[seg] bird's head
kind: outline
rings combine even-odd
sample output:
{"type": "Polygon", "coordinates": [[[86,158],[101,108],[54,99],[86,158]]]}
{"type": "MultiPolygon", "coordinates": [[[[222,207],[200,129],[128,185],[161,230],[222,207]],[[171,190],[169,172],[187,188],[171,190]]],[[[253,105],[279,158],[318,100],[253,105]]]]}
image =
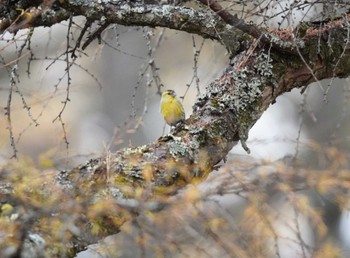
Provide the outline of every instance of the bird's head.
{"type": "Polygon", "coordinates": [[[163,96],[165,97],[166,96],[176,97],[176,95],[174,91],[172,90],[167,90],[163,92],[162,95],[163,96]]]}

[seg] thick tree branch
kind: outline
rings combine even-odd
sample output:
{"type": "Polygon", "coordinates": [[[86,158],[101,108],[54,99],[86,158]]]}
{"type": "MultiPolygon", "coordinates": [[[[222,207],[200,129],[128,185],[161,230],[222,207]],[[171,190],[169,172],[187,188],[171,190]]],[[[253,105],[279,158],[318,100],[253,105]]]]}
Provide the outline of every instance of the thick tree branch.
{"type": "MultiPolygon", "coordinates": [[[[91,0],[81,1],[67,0],[65,1],[56,1],[54,6],[56,10],[52,9],[48,10],[47,6],[33,7],[28,7],[25,12],[32,15],[31,19],[24,23],[17,23],[6,18],[3,18],[0,24],[0,34],[6,30],[14,32],[29,25],[37,27],[40,26],[50,26],[67,19],[71,16],[83,16],[91,22],[96,21],[111,24],[118,24],[128,26],[137,26],[164,27],[187,32],[197,34],[203,37],[219,41],[227,47],[229,51],[234,53],[242,47],[239,42],[243,42],[244,34],[238,30],[231,26],[226,24],[220,17],[215,14],[211,15],[207,12],[186,7],[180,6],[152,4],[146,4],[142,1],[137,1],[133,2],[127,1],[107,1],[91,0]],[[231,43],[236,41],[236,45],[231,43]]],[[[18,15],[14,15],[13,20],[18,19],[18,15]]],[[[2,17],[8,17],[3,14],[2,17]]]]}
{"type": "MultiPolygon", "coordinates": [[[[248,24],[243,20],[225,10],[219,3],[213,0],[198,0],[203,4],[211,8],[215,12],[211,14],[205,11],[195,9],[181,6],[163,5],[141,1],[116,1],[112,0],[108,1],[91,0],[77,1],[73,0],[57,1],[51,0],[40,3],[40,1],[20,1],[14,5],[0,5],[0,17],[4,17],[0,20],[0,34],[5,31],[14,32],[22,28],[44,26],[50,26],[67,19],[72,16],[77,16],[82,15],[91,23],[95,21],[101,22],[104,24],[119,24],[127,26],[137,26],[164,27],[184,31],[191,33],[197,34],[205,38],[209,38],[220,42],[234,55],[247,46],[252,39],[246,36],[248,35],[252,37],[269,48],[292,55],[296,55],[298,47],[300,53],[308,54],[307,44],[299,34],[310,28],[315,28],[315,23],[311,24],[303,24],[287,37],[280,33],[284,31],[267,32],[253,24],[248,24]],[[17,11],[20,5],[23,9],[21,14],[17,11]]],[[[342,19],[331,21],[334,26],[347,26],[348,15],[342,19]]],[[[317,26],[322,27],[325,23],[321,23],[317,26]]]]}

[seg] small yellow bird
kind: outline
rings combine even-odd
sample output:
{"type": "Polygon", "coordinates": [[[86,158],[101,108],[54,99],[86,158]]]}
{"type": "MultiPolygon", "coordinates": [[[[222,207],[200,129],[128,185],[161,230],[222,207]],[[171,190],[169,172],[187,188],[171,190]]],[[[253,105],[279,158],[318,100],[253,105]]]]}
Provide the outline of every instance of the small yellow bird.
{"type": "Polygon", "coordinates": [[[162,95],[160,103],[160,110],[167,124],[171,126],[174,126],[181,121],[185,120],[185,114],[183,106],[177,98],[175,92],[172,90],[167,90],[162,93],[162,95]]]}
{"type": "Polygon", "coordinates": [[[0,213],[1,216],[0,217],[4,217],[8,216],[9,217],[12,213],[14,209],[15,208],[11,205],[7,203],[6,203],[2,205],[0,209],[1,212],[0,213]]]}

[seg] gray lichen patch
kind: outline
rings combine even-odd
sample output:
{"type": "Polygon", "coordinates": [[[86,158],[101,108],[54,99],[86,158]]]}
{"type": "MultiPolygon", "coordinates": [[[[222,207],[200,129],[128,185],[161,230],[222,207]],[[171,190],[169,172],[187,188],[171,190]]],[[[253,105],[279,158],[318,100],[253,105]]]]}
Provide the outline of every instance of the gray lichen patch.
{"type": "Polygon", "coordinates": [[[273,60],[271,56],[263,50],[261,50],[247,56],[241,55],[241,62],[250,62],[249,65],[242,65],[242,67],[234,67],[230,70],[225,72],[225,76],[218,80],[212,83],[208,86],[206,95],[202,96],[196,104],[197,106],[206,105],[203,103],[209,103],[210,109],[213,114],[223,114],[229,111],[233,113],[233,117],[234,126],[237,130],[242,144],[245,150],[249,152],[249,150],[245,143],[245,142],[248,137],[248,132],[255,122],[261,111],[261,101],[264,88],[273,85],[272,81],[274,72],[273,60]]]}

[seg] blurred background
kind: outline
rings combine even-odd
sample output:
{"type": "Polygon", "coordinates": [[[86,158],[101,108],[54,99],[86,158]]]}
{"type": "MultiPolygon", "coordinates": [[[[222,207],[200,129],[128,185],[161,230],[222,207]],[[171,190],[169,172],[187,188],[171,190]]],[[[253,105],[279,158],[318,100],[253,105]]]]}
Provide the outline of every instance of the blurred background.
{"type": "MultiPolygon", "coordinates": [[[[40,167],[70,168],[87,160],[91,157],[99,157],[108,151],[115,151],[124,147],[138,146],[154,141],[169,130],[159,112],[160,91],[171,88],[182,98],[187,118],[191,113],[192,107],[198,95],[205,92],[205,87],[213,80],[221,75],[230,60],[225,48],[216,42],[182,32],[160,29],[136,28],[111,25],[103,34],[101,45],[95,41],[83,52],[77,52],[78,57],[74,62],[68,75],[66,58],[72,59],[64,54],[68,43],[72,48],[86,20],[78,16],[74,21],[74,27],[67,43],[67,21],[49,28],[36,28],[30,39],[30,49],[27,42],[29,30],[19,31],[16,35],[4,34],[0,42],[2,66],[0,73],[1,104],[3,108],[7,107],[11,97],[11,121],[4,111],[0,119],[0,151],[3,165],[13,154],[15,148],[11,145],[10,131],[12,131],[18,156],[32,159],[40,167]],[[15,71],[16,86],[10,95],[11,76],[15,71]]],[[[233,157],[253,158],[257,160],[273,161],[286,157],[297,157],[310,166],[319,166],[319,159],[305,146],[311,143],[326,147],[333,146],[349,154],[349,79],[334,79],[311,84],[303,95],[296,89],[278,98],[276,103],[267,110],[252,129],[247,143],[252,153],[248,156],[238,144],[231,152],[233,157]]],[[[270,28],[293,28],[301,21],[318,19],[326,7],[316,3],[308,8],[289,8],[300,1],[265,1],[271,8],[260,7],[261,13],[245,12],[228,2],[228,6],[245,18],[270,28]],[[286,15],[288,7],[291,11],[286,15]]],[[[343,247],[344,253],[350,244],[348,213],[335,209],[330,202],[330,233],[343,247]]],[[[222,207],[228,208],[234,218],[236,211],[244,206],[244,200],[227,195],[218,200],[222,207]]],[[[305,217],[301,217],[306,241],[313,242],[312,230],[305,217]]],[[[274,195],[274,205],[280,205],[281,212],[288,214],[291,207],[274,195]]],[[[297,257],[301,253],[290,245],[281,257],[297,257]]],[[[327,201],[321,200],[322,205],[327,205],[327,201]]],[[[342,11],[340,7],[331,11],[342,11]]],[[[125,253],[123,257],[133,256],[125,253]]],[[[204,183],[201,187],[210,187],[204,183]]]]}

